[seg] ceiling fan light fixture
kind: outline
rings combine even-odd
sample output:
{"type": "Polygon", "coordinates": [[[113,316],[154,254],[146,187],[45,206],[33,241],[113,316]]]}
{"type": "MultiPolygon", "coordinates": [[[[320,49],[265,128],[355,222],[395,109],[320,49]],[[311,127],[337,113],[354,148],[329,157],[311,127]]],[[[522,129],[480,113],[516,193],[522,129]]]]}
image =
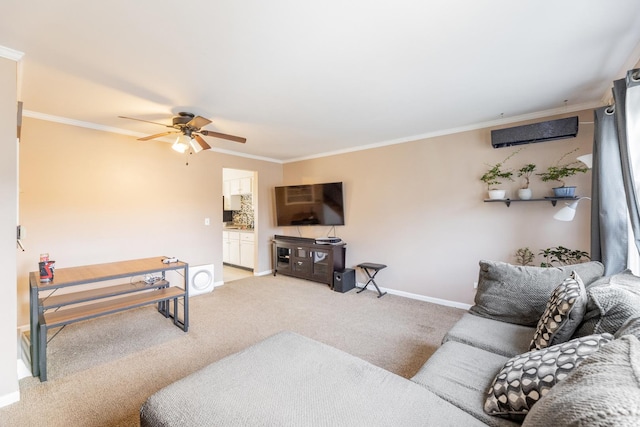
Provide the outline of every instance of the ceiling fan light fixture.
{"type": "Polygon", "coordinates": [[[120,118],[134,120],[157,125],[172,129],[172,130],[139,138],[137,139],[141,141],[146,141],[162,137],[179,132],[182,133],[171,147],[176,151],[184,154],[190,145],[195,153],[212,148],[201,136],[204,136],[224,139],[240,143],[245,143],[247,138],[212,131],[201,128],[211,123],[209,119],[186,112],[180,112],[178,116],[174,117],[171,125],[163,124],[141,119],[123,116],[117,116],[120,118]]]}
{"type": "Polygon", "coordinates": [[[189,146],[189,142],[190,138],[185,135],[180,135],[172,146],[172,149],[180,153],[185,153],[189,146]]]}
{"type": "Polygon", "coordinates": [[[192,148],[194,153],[196,154],[203,150],[203,146],[202,148],[199,143],[194,139],[190,139],[189,143],[192,148]]]}

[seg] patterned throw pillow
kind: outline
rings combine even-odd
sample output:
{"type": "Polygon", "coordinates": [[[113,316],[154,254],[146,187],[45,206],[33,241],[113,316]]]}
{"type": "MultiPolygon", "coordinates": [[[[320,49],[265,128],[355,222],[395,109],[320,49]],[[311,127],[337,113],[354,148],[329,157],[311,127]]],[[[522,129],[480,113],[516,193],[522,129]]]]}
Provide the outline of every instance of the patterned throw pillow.
{"type": "Polygon", "coordinates": [[[521,421],[535,403],[539,400],[559,381],[565,377],[588,356],[613,339],[612,334],[602,334],[579,338],[543,349],[531,351],[514,357],[507,361],[494,380],[487,392],[487,396],[484,405],[484,411],[490,415],[506,416],[521,421]]]}
{"type": "Polygon", "coordinates": [[[585,287],[578,274],[574,271],[571,276],[566,279],[555,289],[547,303],[546,308],[542,316],[538,322],[537,327],[529,348],[531,350],[537,350],[564,342],[570,339],[582,320],[586,310],[587,298],[585,287]]]}

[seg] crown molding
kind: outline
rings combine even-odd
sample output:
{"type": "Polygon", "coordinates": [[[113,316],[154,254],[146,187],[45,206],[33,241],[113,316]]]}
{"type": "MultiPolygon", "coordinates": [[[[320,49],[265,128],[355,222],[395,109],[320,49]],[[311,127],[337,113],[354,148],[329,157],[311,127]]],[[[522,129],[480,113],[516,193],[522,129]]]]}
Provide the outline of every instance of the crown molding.
{"type": "Polygon", "coordinates": [[[25,109],[22,116],[27,117],[74,126],[113,133],[138,137],[142,137],[146,135],[140,133],[113,127],[101,125],[89,122],[81,121],[64,117],[47,114],[25,109]]]}
{"type": "MultiPolygon", "coordinates": [[[[290,163],[367,150],[387,146],[417,141],[432,138],[502,125],[580,111],[598,108],[605,104],[601,102],[590,102],[516,116],[489,121],[443,130],[396,139],[358,146],[341,150],[321,153],[315,155],[283,160],[249,154],[218,148],[213,148],[209,151],[240,157],[282,164],[290,163]]],[[[113,133],[138,137],[146,136],[146,134],[98,124],[27,110],[23,110],[23,116],[48,121],[113,133]]],[[[159,140],[171,141],[159,137],[159,140]]]]}
{"type": "Polygon", "coordinates": [[[24,55],[24,53],[7,47],[3,46],[0,45],[0,57],[16,61],[20,61],[24,55]]]}
{"type": "Polygon", "coordinates": [[[274,163],[283,164],[284,162],[282,160],[266,157],[248,154],[219,148],[212,147],[212,148],[204,152],[215,152],[223,154],[226,154],[234,156],[263,161],[274,163]]]}
{"type": "MultiPolygon", "coordinates": [[[[81,121],[64,117],[47,114],[25,109],[22,116],[31,118],[85,128],[124,135],[138,137],[136,138],[147,136],[147,134],[136,132],[114,127],[101,125],[90,122],[81,121]]],[[[283,163],[281,160],[265,157],[242,153],[230,150],[216,148],[212,148],[206,151],[211,151],[234,156],[276,163],[283,163]]],[[[157,138],[161,141],[172,142],[174,141],[167,138],[157,138]]]]}
{"type": "Polygon", "coordinates": [[[392,140],[385,141],[329,152],[322,153],[315,155],[297,158],[287,159],[283,163],[289,163],[349,153],[387,146],[417,141],[437,137],[502,125],[558,115],[565,114],[591,109],[598,108],[605,104],[598,102],[591,102],[542,111],[490,121],[482,122],[469,125],[426,133],[392,140]]]}

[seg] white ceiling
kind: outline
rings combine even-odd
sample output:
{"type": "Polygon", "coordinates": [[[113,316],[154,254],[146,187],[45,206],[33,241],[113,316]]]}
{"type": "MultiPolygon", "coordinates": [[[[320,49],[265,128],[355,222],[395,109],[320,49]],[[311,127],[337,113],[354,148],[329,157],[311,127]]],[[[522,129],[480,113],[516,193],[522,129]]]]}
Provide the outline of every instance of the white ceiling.
{"type": "Polygon", "coordinates": [[[20,97],[27,115],[79,122],[140,136],[163,132],[160,126],[120,119],[118,114],[168,124],[176,113],[186,110],[213,120],[207,129],[247,137],[246,145],[207,137],[213,148],[284,161],[402,141],[559,112],[601,106],[613,81],[640,59],[640,1],[634,0],[435,0],[304,0],[194,0],[182,2],[163,0],[114,0],[104,1],[68,0],[1,0],[0,45],[24,53],[20,68],[20,97]]]}

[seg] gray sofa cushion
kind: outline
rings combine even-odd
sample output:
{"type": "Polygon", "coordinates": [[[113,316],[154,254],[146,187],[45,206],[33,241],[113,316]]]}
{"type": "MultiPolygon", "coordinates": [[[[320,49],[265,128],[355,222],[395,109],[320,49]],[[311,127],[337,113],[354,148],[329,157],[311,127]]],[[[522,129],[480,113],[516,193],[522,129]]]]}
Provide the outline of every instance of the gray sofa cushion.
{"type": "Polygon", "coordinates": [[[462,317],[448,332],[444,337],[443,342],[454,341],[480,348],[487,351],[508,357],[523,353],[529,350],[530,343],[535,331],[535,328],[492,320],[469,313],[465,313],[462,317]]]}
{"type": "Polygon", "coordinates": [[[574,271],[569,278],[565,279],[553,292],[548,302],[544,312],[539,321],[533,338],[530,346],[530,350],[540,349],[564,342],[569,340],[580,324],[586,311],[587,299],[586,291],[581,279],[578,274],[574,271]]]}
{"type": "Polygon", "coordinates": [[[573,370],[588,356],[596,352],[613,339],[613,335],[607,334],[578,338],[564,343],[538,350],[534,350],[509,359],[498,373],[488,389],[484,409],[487,414],[505,416],[521,420],[539,400],[551,390],[553,386],[563,379],[573,370]]]}
{"type": "Polygon", "coordinates": [[[637,317],[632,317],[627,320],[614,335],[615,338],[619,338],[625,335],[633,335],[640,340],[640,316],[635,316],[637,317]]]}
{"type": "Polygon", "coordinates": [[[294,426],[322,425],[327,426],[426,426],[479,426],[483,424],[473,417],[440,398],[422,386],[334,348],[290,332],[283,332],[212,364],[193,374],[168,386],[149,397],[141,407],[141,427],[160,426],[294,426]]]}
{"type": "Polygon", "coordinates": [[[475,304],[469,311],[480,316],[511,323],[519,324],[527,326],[535,326],[543,313],[547,302],[553,290],[575,270],[582,279],[585,286],[601,277],[604,271],[603,265],[598,262],[590,262],[560,267],[542,268],[544,267],[517,266],[502,262],[481,260],[480,266],[478,286],[475,298],[475,304]]]}
{"type": "Polygon", "coordinates": [[[576,337],[605,332],[613,334],[631,317],[640,316],[640,279],[629,271],[625,271],[594,283],[587,291],[588,298],[587,309],[582,323],[574,335],[576,337]]]}
{"type": "Polygon", "coordinates": [[[442,345],[435,354],[434,353],[411,380],[420,384],[447,401],[489,425],[498,427],[503,426],[513,426],[518,424],[505,419],[488,415],[483,411],[483,404],[486,391],[496,374],[509,358],[477,348],[453,341],[449,341],[442,345]]]}
{"type": "Polygon", "coordinates": [[[552,426],[556,427],[573,426],[608,427],[637,427],[640,423],[640,343],[635,336],[627,335],[608,344],[585,360],[565,379],[552,388],[550,392],[534,406],[524,420],[523,427],[543,427],[552,426]]]}

